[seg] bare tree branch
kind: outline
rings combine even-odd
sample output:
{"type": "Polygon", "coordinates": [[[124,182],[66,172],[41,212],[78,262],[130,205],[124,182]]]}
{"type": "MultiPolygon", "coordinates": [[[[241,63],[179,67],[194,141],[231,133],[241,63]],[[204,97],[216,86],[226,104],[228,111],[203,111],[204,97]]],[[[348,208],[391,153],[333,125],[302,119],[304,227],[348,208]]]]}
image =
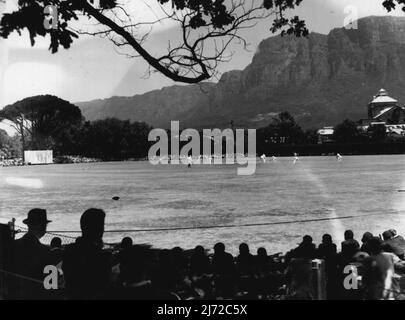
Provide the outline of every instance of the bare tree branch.
{"type": "Polygon", "coordinates": [[[305,24],[296,17],[289,20],[283,16],[286,10],[294,9],[303,0],[156,0],[161,11],[157,15],[149,4],[144,1],[145,6],[152,11],[155,17],[148,22],[137,16],[127,8],[128,3],[116,0],[100,0],[100,7],[95,7],[92,0],[19,0],[19,11],[3,15],[0,24],[0,36],[7,38],[10,32],[28,28],[33,46],[37,36],[51,35],[50,49],[53,53],[57,52],[60,45],[68,49],[74,38],[83,35],[97,36],[109,39],[119,53],[131,57],[142,57],[149,66],[148,74],[158,72],[175,81],[192,84],[215,77],[218,71],[218,64],[230,60],[233,53],[228,50],[231,43],[237,42],[246,48],[248,43],[240,34],[241,30],[254,27],[258,21],[271,17],[275,17],[271,31],[288,27],[287,33],[305,34],[305,24]],[[145,44],[153,32],[155,25],[169,23],[176,30],[179,39],[174,42],[168,42],[167,53],[152,52],[145,44]],[[57,29],[45,30],[43,26],[44,8],[48,5],[58,5],[58,20],[57,29]],[[90,30],[86,30],[83,21],[86,16],[95,24],[90,25],[90,30]],[[78,20],[79,28],[72,26],[74,20],[78,20]]]}

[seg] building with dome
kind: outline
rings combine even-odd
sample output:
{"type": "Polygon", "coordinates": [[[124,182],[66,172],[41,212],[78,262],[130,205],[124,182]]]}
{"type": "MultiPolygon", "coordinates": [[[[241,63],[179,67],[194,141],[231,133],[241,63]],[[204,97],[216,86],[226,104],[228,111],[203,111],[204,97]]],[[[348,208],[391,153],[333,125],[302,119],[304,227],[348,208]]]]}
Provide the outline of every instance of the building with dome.
{"type": "Polygon", "coordinates": [[[368,105],[368,119],[375,120],[381,122],[389,122],[387,123],[395,122],[395,124],[401,122],[405,122],[405,117],[404,108],[400,107],[397,100],[389,96],[387,91],[381,88],[377,95],[373,97],[373,99],[368,105]]]}
{"type": "Polygon", "coordinates": [[[400,106],[399,105],[397,100],[389,96],[388,92],[384,89],[380,89],[378,93],[374,96],[372,101],[369,103],[367,108],[368,112],[368,118],[360,120],[359,123],[362,130],[367,131],[370,126],[379,125],[386,125],[387,134],[400,135],[404,135],[405,131],[405,108],[400,106]]]}
{"type": "MultiPolygon", "coordinates": [[[[380,89],[378,93],[373,98],[367,107],[367,113],[368,117],[365,119],[358,120],[359,129],[366,133],[371,128],[375,126],[385,126],[387,135],[394,137],[405,136],[405,107],[401,107],[396,99],[391,97],[385,89],[380,89]]],[[[325,127],[317,131],[319,144],[332,143],[334,142],[333,137],[334,131],[334,127],[325,127]]]]}

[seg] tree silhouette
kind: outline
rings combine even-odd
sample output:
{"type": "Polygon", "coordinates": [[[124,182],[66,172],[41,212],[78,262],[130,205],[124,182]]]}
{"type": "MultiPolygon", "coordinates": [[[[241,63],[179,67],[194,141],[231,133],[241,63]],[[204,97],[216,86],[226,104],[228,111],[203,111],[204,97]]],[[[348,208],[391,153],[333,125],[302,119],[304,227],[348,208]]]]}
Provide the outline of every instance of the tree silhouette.
{"type": "Polygon", "coordinates": [[[273,32],[280,31],[284,34],[307,35],[308,31],[303,21],[297,16],[287,18],[288,12],[300,4],[302,0],[157,0],[162,12],[153,22],[137,21],[135,15],[127,10],[127,5],[117,0],[100,0],[97,7],[94,0],[18,0],[18,10],[3,15],[0,24],[0,36],[6,38],[14,31],[21,35],[23,28],[28,30],[32,46],[38,36],[50,36],[50,50],[55,54],[61,47],[68,49],[79,35],[89,35],[107,37],[119,48],[129,47],[129,56],[140,56],[147,61],[151,72],[156,71],[175,81],[186,83],[196,83],[210,78],[216,74],[217,64],[230,59],[227,49],[230,43],[237,40],[246,45],[245,39],[240,36],[239,30],[255,26],[258,20],[269,18],[271,22],[269,29],[273,32]],[[169,42],[167,52],[162,55],[158,55],[148,49],[145,42],[156,24],[168,21],[173,22],[178,27],[179,43],[175,45],[169,42]],[[54,28],[47,29],[43,21],[48,18],[47,11],[48,5],[57,8],[57,22],[54,28]],[[90,24],[84,18],[97,23],[96,28],[84,28],[90,24]],[[150,28],[146,32],[145,27],[150,28]]]}
{"type": "Polygon", "coordinates": [[[143,122],[131,122],[127,120],[121,120],[114,118],[108,118],[106,119],[93,121],[84,123],[77,136],[76,149],[76,154],[99,158],[107,160],[118,160],[132,158],[137,158],[146,157],[151,144],[148,140],[148,134],[152,128],[143,122]]]}
{"type": "Polygon", "coordinates": [[[53,148],[55,143],[58,143],[58,140],[63,139],[66,130],[70,130],[72,126],[81,124],[82,120],[82,115],[80,109],[66,101],[54,96],[48,95],[43,96],[39,96],[29,97],[15,103],[7,106],[0,110],[0,121],[4,120],[8,120],[12,126],[21,137],[23,150],[27,145],[27,138],[30,138],[29,145],[31,149],[53,148]]]}
{"type": "Polygon", "coordinates": [[[263,141],[266,143],[287,144],[297,144],[303,141],[305,137],[304,133],[302,129],[296,122],[293,116],[289,112],[285,111],[279,114],[277,118],[273,118],[272,122],[266,127],[258,129],[257,136],[258,136],[258,140],[263,141]]]}
{"type": "Polygon", "coordinates": [[[348,143],[359,142],[360,132],[356,123],[350,120],[346,119],[335,127],[333,137],[336,142],[341,143],[348,143]]]}

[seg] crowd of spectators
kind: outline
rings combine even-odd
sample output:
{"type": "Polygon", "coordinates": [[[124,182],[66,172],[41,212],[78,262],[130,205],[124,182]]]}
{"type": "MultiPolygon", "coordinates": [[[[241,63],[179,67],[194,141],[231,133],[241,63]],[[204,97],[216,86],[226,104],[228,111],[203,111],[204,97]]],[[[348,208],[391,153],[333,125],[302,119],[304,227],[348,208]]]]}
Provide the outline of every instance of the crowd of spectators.
{"type": "Polygon", "coordinates": [[[387,230],[380,237],[366,232],[359,243],[350,229],[346,231],[339,251],[330,234],[323,235],[321,243],[316,247],[311,236],[305,235],[299,245],[285,254],[269,255],[262,246],[253,255],[246,243],[240,244],[238,256],[233,257],[226,249],[225,245],[220,242],[215,245],[212,254],[201,245],[191,250],[184,250],[179,247],[158,250],[144,245],[136,245],[130,237],[125,237],[116,247],[106,249],[103,244],[105,212],[100,209],[87,209],[79,219],[82,235],[69,245],[63,245],[60,238],[54,237],[48,247],[39,241],[46,233],[49,221],[45,209],[32,209],[24,221],[29,230],[22,238],[13,241],[8,259],[7,290],[9,299],[217,299],[315,299],[314,290],[310,280],[314,275],[312,262],[317,261],[325,286],[325,299],[402,299],[401,286],[401,275],[405,270],[405,240],[394,230],[387,230]],[[46,274],[43,269],[48,265],[56,266],[59,271],[57,290],[45,290],[43,284],[46,274]],[[296,265],[310,266],[308,273],[297,270],[296,265]]]}

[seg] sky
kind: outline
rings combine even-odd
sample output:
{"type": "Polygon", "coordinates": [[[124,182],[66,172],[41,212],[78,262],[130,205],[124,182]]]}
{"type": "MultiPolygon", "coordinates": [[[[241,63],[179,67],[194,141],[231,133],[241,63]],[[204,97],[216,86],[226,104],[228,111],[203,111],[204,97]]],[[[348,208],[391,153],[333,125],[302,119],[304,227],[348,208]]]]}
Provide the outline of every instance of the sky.
{"type": "MultiPolygon", "coordinates": [[[[118,53],[116,48],[109,40],[91,37],[84,37],[78,41],[68,50],[61,49],[58,53],[52,54],[47,50],[48,42],[45,38],[37,42],[36,46],[31,47],[26,32],[22,37],[16,36],[0,40],[0,108],[29,96],[41,94],[53,94],[72,102],[77,102],[114,96],[130,96],[171,85],[176,83],[159,74],[154,74],[149,77],[145,77],[147,65],[142,58],[128,58],[118,53]]],[[[304,0],[302,4],[294,13],[305,19],[310,31],[327,34],[333,28],[342,27],[350,14],[356,14],[359,18],[371,15],[388,15],[381,4],[383,0],[304,0]]],[[[264,39],[273,35],[269,32],[270,22],[267,20],[250,29],[244,31],[243,36],[249,41],[249,50],[245,50],[239,45],[235,44],[230,48],[235,52],[232,60],[221,65],[219,71],[223,73],[229,70],[245,68],[250,62],[257,46],[264,39]]],[[[174,39],[177,33],[174,24],[163,24],[154,29],[153,37],[147,45],[150,52],[157,52],[162,49],[162,45],[166,46],[169,39],[174,39]]],[[[155,0],[149,0],[148,4],[143,0],[127,0],[130,6],[135,6],[137,14],[136,19],[150,20],[157,15],[158,7],[155,0]]],[[[8,0],[8,7],[1,9],[4,13],[12,9],[14,0],[8,0]]],[[[394,15],[404,15],[399,9],[394,15]]]]}

